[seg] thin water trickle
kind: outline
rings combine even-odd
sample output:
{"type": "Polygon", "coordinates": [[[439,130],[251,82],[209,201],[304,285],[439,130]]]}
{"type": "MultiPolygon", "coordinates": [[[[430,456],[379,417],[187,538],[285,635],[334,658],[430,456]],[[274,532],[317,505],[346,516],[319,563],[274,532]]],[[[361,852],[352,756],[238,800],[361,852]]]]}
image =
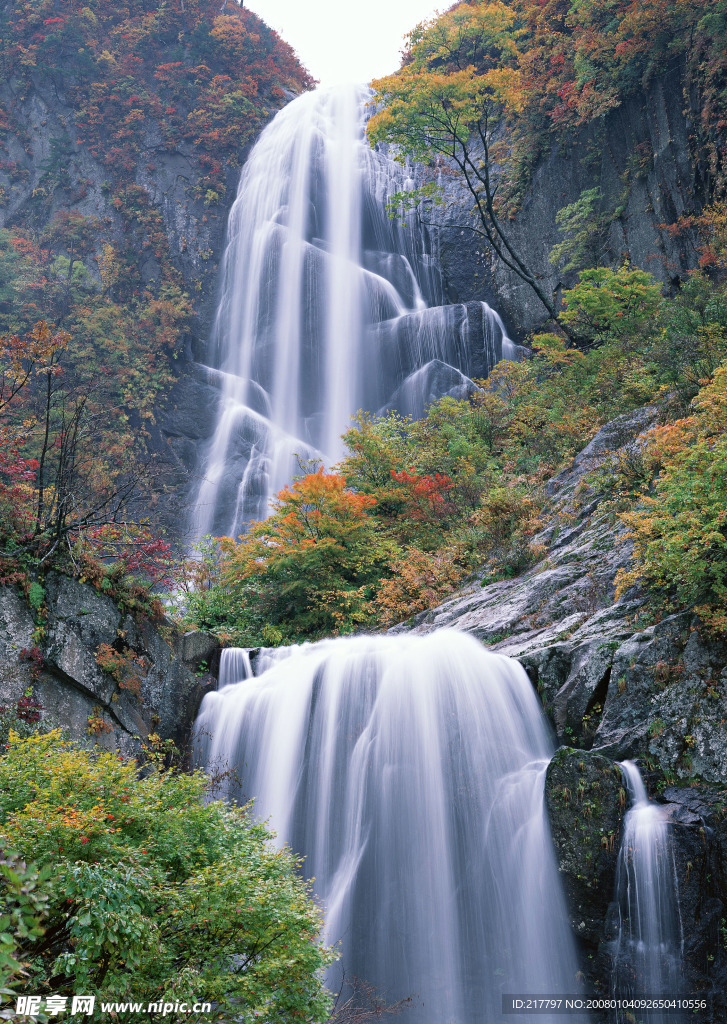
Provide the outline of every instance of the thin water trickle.
{"type": "MultiPolygon", "coordinates": [[[[571,993],[577,989],[575,953],[543,801],[545,771],[552,749],[537,697],[523,669],[514,661],[489,652],[471,636],[446,631],[426,636],[341,638],[269,653],[261,676],[205,696],[196,727],[198,761],[238,771],[230,777],[227,795],[243,802],[254,797],[256,815],[269,821],[283,842],[305,857],[305,869],[325,910],[327,940],[341,943],[341,964],[334,968],[329,984],[337,989],[341,970],[373,985],[391,1001],[412,995],[413,1007],[401,1018],[412,1024],[493,1024],[500,1021],[502,993],[571,993]]],[[[561,1019],[538,1015],[540,1024],[561,1019]]]]}
{"type": "Polygon", "coordinates": [[[500,358],[517,358],[518,350],[507,337],[501,318],[483,302],[445,306],[435,241],[411,212],[402,222],[388,217],[387,200],[415,185],[412,169],[397,162],[387,149],[371,150],[364,137],[369,92],[362,87],[335,87],[304,94],[283,108],[261,135],[242,172],[237,198],[230,214],[219,301],[210,353],[210,380],[222,389],[216,428],[203,459],[203,474],[194,511],[194,533],[237,536],[251,519],[265,518],[271,497],[298,472],[298,459],[319,459],[330,465],[343,453],[340,437],[359,408],[375,413],[389,409],[416,416],[443,393],[463,397],[473,390],[472,377],[484,377],[500,358]]]}
{"type": "MultiPolygon", "coordinates": [[[[679,909],[678,884],[673,850],[664,808],[649,800],[638,768],[633,761],[623,761],[621,765],[631,800],[631,806],[625,817],[617,870],[618,935],[614,943],[612,989],[616,996],[678,997],[682,990],[682,969],[683,937],[679,909]]],[[[648,1019],[653,1024],[676,1024],[681,1018],[680,1014],[651,1012],[648,1019]]],[[[618,1020],[628,1020],[625,1015],[618,1020]]]]}

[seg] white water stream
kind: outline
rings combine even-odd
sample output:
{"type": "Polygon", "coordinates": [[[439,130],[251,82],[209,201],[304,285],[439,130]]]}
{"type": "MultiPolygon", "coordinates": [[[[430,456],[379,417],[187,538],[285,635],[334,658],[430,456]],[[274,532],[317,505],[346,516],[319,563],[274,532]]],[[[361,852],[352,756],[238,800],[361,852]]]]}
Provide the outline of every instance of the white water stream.
{"type": "MultiPolygon", "coordinates": [[[[631,760],[621,763],[632,804],[625,818],[617,871],[616,899],[619,913],[619,931],[614,947],[612,989],[617,996],[677,997],[682,991],[682,972],[683,935],[679,911],[678,883],[668,824],[663,808],[649,800],[637,766],[631,760]]],[[[682,1014],[653,1012],[648,1015],[649,1024],[676,1024],[684,1018],[682,1014]]],[[[618,1020],[628,1020],[625,1015],[618,1020]]]]}
{"type": "MultiPolygon", "coordinates": [[[[345,974],[373,984],[391,1001],[412,995],[414,1006],[401,1018],[412,1024],[490,1024],[501,1019],[501,993],[570,993],[577,990],[575,955],[543,801],[544,774],[552,751],[539,703],[525,672],[516,662],[489,652],[473,637],[446,631],[427,636],[367,637],[330,640],[274,652],[261,675],[205,696],[196,727],[198,758],[205,764],[237,769],[241,782],[226,794],[243,802],[254,796],[256,816],[270,821],[280,840],[305,856],[305,868],[325,909],[327,940],[340,943],[345,974]]],[[[335,967],[330,987],[339,986],[335,967]]]]}
{"type": "Polygon", "coordinates": [[[194,533],[237,536],[251,519],[265,518],[270,497],[291,480],[298,468],[296,456],[332,463],[343,453],[340,437],[359,408],[374,413],[390,408],[419,417],[431,401],[446,393],[462,398],[474,389],[470,377],[484,377],[500,358],[516,358],[517,348],[508,340],[500,317],[483,302],[442,306],[442,282],[433,241],[411,213],[404,225],[389,218],[385,205],[391,195],[413,187],[412,172],[386,151],[373,151],[363,138],[369,92],[358,87],[337,87],[304,94],[283,108],[261,135],[245,165],[231,214],[210,360],[222,392],[215,432],[203,460],[204,470],[194,510],[194,533]]]}

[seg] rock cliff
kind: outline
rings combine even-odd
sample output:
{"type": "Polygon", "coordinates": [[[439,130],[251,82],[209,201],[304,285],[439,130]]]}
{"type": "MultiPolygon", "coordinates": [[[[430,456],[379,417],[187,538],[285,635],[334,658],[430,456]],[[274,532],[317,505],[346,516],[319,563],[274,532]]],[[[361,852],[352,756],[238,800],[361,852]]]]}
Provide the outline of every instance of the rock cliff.
{"type": "MultiPolygon", "coordinates": [[[[547,289],[555,296],[575,282],[575,273],[563,274],[549,263],[549,253],[563,238],[556,221],[557,212],[578,200],[583,191],[598,188],[602,197],[597,209],[601,229],[593,233],[589,265],[621,262],[624,258],[652,273],[668,287],[698,263],[694,237],[687,233],[673,235],[666,229],[678,219],[701,208],[704,184],[700,164],[693,158],[689,135],[694,116],[684,89],[683,65],[677,60],[672,70],[567,141],[557,144],[538,162],[522,206],[506,226],[508,236],[527,264],[547,282],[547,289]]],[[[457,178],[442,178],[446,202],[442,212],[432,211],[432,220],[440,226],[441,257],[449,301],[486,300],[500,312],[513,338],[524,339],[548,317],[533,291],[491,254],[485,241],[465,228],[451,225],[477,225],[471,217],[472,199],[457,183],[457,178]]]]}
{"type": "Polygon", "coordinates": [[[218,645],[215,639],[200,633],[177,634],[169,624],[157,624],[130,614],[113,599],[85,583],[52,571],[44,578],[45,610],[35,611],[16,588],[0,586],[0,706],[12,706],[30,686],[50,722],[65,728],[73,739],[94,738],[103,748],[134,754],[151,733],[173,741],[184,751],[203,694],[214,682],[209,672],[218,645]]]}

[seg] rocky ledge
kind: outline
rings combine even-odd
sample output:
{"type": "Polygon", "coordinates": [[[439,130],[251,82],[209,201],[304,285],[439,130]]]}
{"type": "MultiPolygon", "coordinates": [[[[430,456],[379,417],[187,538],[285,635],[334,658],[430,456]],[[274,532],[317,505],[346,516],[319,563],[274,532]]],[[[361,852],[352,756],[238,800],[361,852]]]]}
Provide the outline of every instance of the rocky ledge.
{"type": "Polygon", "coordinates": [[[102,748],[134,754],[151,733],[172,741],[185,750],[202,696],[215,683],[209,671],[218,647],[216,639],[198,632],[179,635],[169,623],[153,623],[125,612],[113,599],[85,583],[52,571],[44,579],[46,617],[37,614],[15,587],[0,587],[0,706],[12,706],[30,686],[49,720],[62,726],[72,738],[94,737],[102,748]]]}

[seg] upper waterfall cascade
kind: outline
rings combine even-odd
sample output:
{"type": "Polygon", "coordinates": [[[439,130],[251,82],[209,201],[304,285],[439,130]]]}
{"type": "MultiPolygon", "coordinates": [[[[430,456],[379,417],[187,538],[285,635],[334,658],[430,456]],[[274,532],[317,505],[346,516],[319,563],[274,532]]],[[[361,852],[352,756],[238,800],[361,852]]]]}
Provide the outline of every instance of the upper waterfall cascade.
{"type": "MultiPolygon", "coordinates": [[[[205,696],[195,730],[197,757],[205,766],[234,769],[227,794],[242,803],[253,797],[256,816],[269,820],[279,839],[305,857],[304,867],[324,908],[327,940],[340,943],[344,976],[369,982],[390,1001],[411,996],[414,1003],[404,1016],[412,1024],[490,1024],[501,1019],[501,993],[563,993],[577,990],[577,964],[543,800],[545,771],[552,751],[537,698],[523,669],[514,661],[486,651],[473,637],[446,631],[426,636],[342,638],[264,653],[256,665],[259,676],[205,696]]],[[[532,1019],[544,1024],[561,1019],[542,1014],[532,1019]]],[[[340,986],[340,974],[328,980],[333,989],[340,986]]]]}
{"type": "Polygon", "coordinates": [[[397,162],[387,150],[372,150],[363,137],[369,92],[359,87],[335,87],[304,94],[283,108],[261,135],[244,167],[231,213],[208,376],[222,388],[217,424],[206,455],[195,510],[195,533],[237,536],[251,520],[264,518],[271,498],[297,471],[296,456],[332,464],[342,453],[340,437],[359,408],[374,413],[389,409],[419,417],[431,401],[447,393],[462,398],[474,389],[471,378],[484,377],[500,358],[516,358],[518,348],[508,339],[499,315],[483,302],[446,306],[434,240],[411,212],[403,224],[388,217],[387,201],[393,195],[414,187],[413,170],[397,162]]]}

